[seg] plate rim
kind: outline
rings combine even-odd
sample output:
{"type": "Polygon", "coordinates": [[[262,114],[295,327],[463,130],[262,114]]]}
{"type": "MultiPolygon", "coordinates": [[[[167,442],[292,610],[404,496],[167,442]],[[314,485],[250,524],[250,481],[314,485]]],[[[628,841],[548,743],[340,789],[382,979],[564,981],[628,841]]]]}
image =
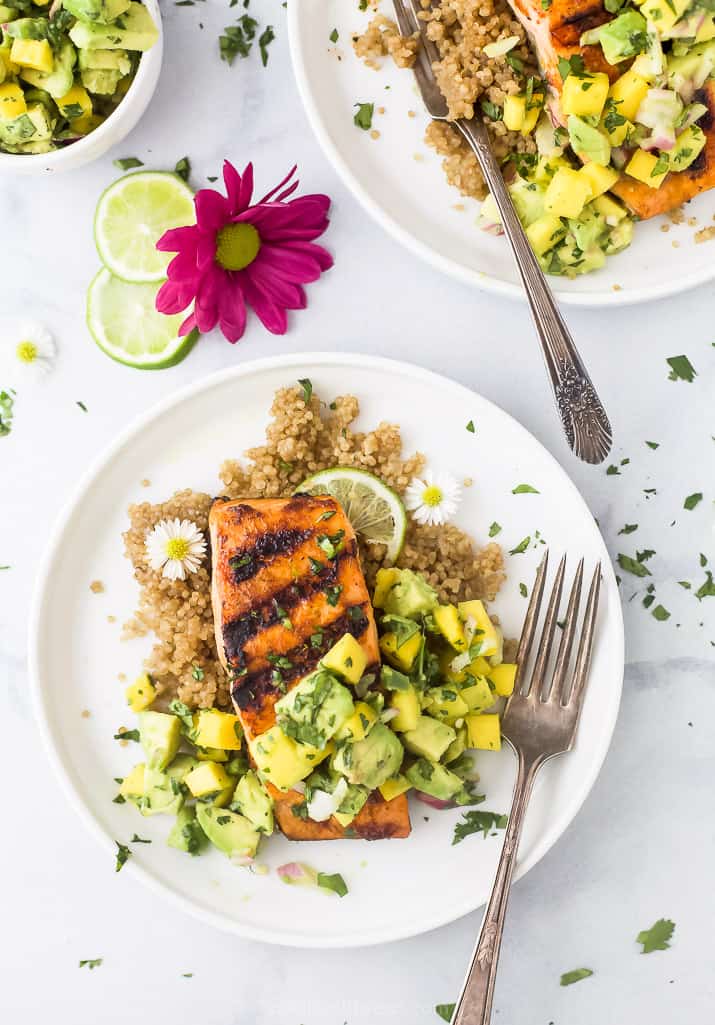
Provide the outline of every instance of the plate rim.
{"type": "MultiPolygon", "coordinates": [[[[410,231],[402,227],[359,182],[346,159],[332,139],[309,84],[309,74],[300,41],[306,9],[303,3],[288,4],[287,17],[289,47],[294,75],[303,107],[312,130],[324,154],[347,188],[375,222],[401,245],[441,272],[458,281],[494,295],[525,303],[526,295],[520,286],[491,277],[483,272],[472,270],[458,261],[445,256],[416,238],[410,231]]],[[[661,283],[657,286],[586,293],[567,292],[555,285],[553,292],[559,303],[578,308],[616,308],[638,305],[683,294],[699,286],[712,282],[715,278],[715,260],[700,271],[687,274],[672,283],[661,283]]]]}
{"type": "MultiPolygon", "coordinates": [[[[116,844],[74,785],[73,775],[62,759],[60,738],[52,727],[40,671],[43,620],[47,598],[47,585],[66,532],[84,497],[98,477],[143,429],[183,403],[230,380],[294,366],[326,367],[339,366],[397,373],[477,398],[499,417],[505,418],[531,439],[591,517],[591,513],[579,490],[558,461],[527,428],[495,403],[458,381],[410,362],[352,352],[322,352],[291,353],[252,360],[219,370],[170,393],[135,417],[93,460],[72,489],[55,520],[37,570],[28,621],[28,675],[34,715],[46,755],[69,802],[89,830],[106,850],[113,853],[116,844]]],[[[357,933],[326,941],[308,932],[279,935],[272,929],[261,929],[200,906],[148,868],[131,860],[124,869],[160,896],[189,915],[220,930],[248,939],[294,948],[339,949],[374,946],[420,935],[449,924],[484,905],[466,906],[460,914],[435,915],[416,930],[413,924],[375,933],[357,933]]],[[[553,831],[535,845],[531,854],[516,869],[515,880],[521,878],[544,857],[572,823],[597,780],[612,741],[621,700],[625,663],[625,642],[622,609],[612,562],[608,556],[602,564],[603,579],[612,596],[618,645],[616,662],[621,668],[613,688],[609,709],[607,738],[579,792],[558,819],[553,831]]],[[[607,550],[599,531],[605,555],[607,550]]]]}

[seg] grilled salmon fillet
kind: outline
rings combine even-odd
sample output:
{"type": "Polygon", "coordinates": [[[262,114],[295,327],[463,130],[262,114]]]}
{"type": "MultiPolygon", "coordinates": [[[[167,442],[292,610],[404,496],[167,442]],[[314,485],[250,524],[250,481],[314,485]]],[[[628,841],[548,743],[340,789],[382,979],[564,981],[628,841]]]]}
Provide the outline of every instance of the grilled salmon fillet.
{"type": "MultiPolygon", "coordinates": [[[[249,741],[275,725],[275,702],[316,668],[322,657],[346,632],[353,635],[367,655],[367,672],[379,668],[380,657],[373,611],[360,563],[355,534],[340,505],[330,496],[297,495],[290,498],[216,500],[210,512],[209,523],[213,561],[212,596],[218,655],[232,678],[232,699],[249,741]],[[340,549],[332,558],[327,555],[333,544],[340,549]]],[[[303,798],[296,790],[285,793],[272,789],[277,820],[286,836],[297,839],[323,839],[370,833],[372,838],[409,835],[410,825],[406,801],[386,801],[374,794],[347,832],[332,818],[328,824],[299,819],[291,813],[290,806],[303,798]]]]}
{"type": "MultiPolygon", "coordinates": [[[[612,66],[605,59],[600,45],[581,46],[579,42],[581,34],[608,21],[613,17],[599,0],[553,0],[547,11],[542,8],[542,0],[508,0],[510,6],[526,31],[553,95],[560,96],[562,81],[558,66],[559,59],[567,59],[574,54],[581,54],[587,71],[607,73],[612,82],[628,68],[628,61],[612,66]]],[[[706,147],[688,169],[675,173],[671,172],[658,189],[654,189],[624,174],[611,191],[621,199],[636,217],[647,219],[674,209],[701,193],[715,187],[715,83],[710,81],[693,98],[708,107],[708,112],[697,122],[707,137],[706,147]]],[[[557,110],[551,104],[552,115],[558,119],[557,110]]]]}

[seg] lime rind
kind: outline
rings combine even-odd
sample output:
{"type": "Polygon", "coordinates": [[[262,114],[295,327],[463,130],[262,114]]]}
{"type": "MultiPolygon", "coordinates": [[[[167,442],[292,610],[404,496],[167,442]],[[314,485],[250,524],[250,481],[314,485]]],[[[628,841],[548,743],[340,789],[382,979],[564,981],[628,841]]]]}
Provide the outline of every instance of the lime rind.
{"type": "Polygon", "coordinates": [[[387,546],[387,558],[394,563],[403,548],[407,525],[407,517],[404,505],[399,495],[376,476],[366,471],[348,467],[335,467],[318,472],[307,479],[295,490],[302,493],[317,494],[330,494],[340,503],[355,531],[370,543],[381,543],[387,546]]]}
{"type": "Polygon", "coordinates": [[[177,175],[171,172],[139,171],[122,177],[110,185],[100,196],[94,217],[94,235],[96,247],[103,264],[116,277],[124,281],[137,284],[157,283],[165,279],[171,255],[157,250],[156,243],[166,230],[195,223],[194,194],[190,187],[177,175]]]}
{"type": "Polygon", "coordinates": [[[156,286],[148,283],[130,284],[112,275],[106,268],[102,268],[91,282],[87,295],[87,324],[94,341],[103,352],[115,361],[137,369],[162,369],[175,365],[187,356],[200,335],[196,330],[181,338],[177,333],[184,315],[168,316],[155,310],[156,286]]]}

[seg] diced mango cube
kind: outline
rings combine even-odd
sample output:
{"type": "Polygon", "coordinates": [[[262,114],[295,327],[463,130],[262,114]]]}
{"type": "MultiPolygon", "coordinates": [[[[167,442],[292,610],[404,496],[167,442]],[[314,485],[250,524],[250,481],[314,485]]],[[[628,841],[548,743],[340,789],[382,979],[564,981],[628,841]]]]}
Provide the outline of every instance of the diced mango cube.
{"type": "Polygon", "coordinates": [[[184,782],[194,797],[202,797],[225,790],[235,784],[222,766],[214,762],[204,762],[193,769],[185,776],[184,782]]]}
{"type": "Polygon", "coordinates": [[[467,714],[469,707],[463,698],[462,693],[448,687],[435,687],[426,692],[429,699],[427,710],[430,715],[437,719],[451,723],[467,714]]]}
{"type": "Polygon", "coordinates": [[[74,120],[79,117],[85,117],[92,113],[92,101],[86,89],[81,85],[76,84],[66,94],[56,100],[57,105],[60,111],[64,116],[74,120]]]}
{"type": "Polygon", "coordinates": [[[82,135],[86,135],[93,131],[103,123],[106,118],[93,113],[72,120],[72,131],[82,135]]]}
{"type": "Polygon", "coordinates": [[[52,72],[54,64],[53,54],[49,42],[45,39],[40,40],[28,39],[14,39],[11,50],[11,60],[22,67],[28,67],[44,73],[52,72]]]}
{"type": "Polygon", "coordinates": [[[410,686],[407,690],[393,692],[390,699],[390,707],[398,710],[398,715],[393,718],[390,725],[395,732],[405,732],[416,729],[421,710],[419,697],[414,687],[410,686]]]}
{"type": "Polygon", "coordinates": [[[613,83],[609,91],[609,97],[614,101],[618,113],[630,121],[634,120],[637,112],[650,87],[648,81],[629,69],[613,83]]]}
{"type": "Polygon", "coordinates": [[[469,600],[471,601],[460,602],[458,606],[460,615],[466,624],[469,619],[474,620],[475,628],[472,645],[480,644],[479,656],[486,658],[496,653],[499,648],[499,636],[498,629],[491,621],[482,600],[469,600]]]}
{"type": "Polygon", "coordinates": [[[625,168],[625,172],[630,176],[654,189],[659,188],[668,173],[669,168],[667,162],[661,160],[654,154],[638,148],[633,155],[625,168]]]}
{"type": "Polygon", "coordinates": [[[615,125],[610,130],[607,126],[607,119],[603,119],[599,127],[606,135],[612,147],[619,147],[624,143],[627,137],[634,127],[631,121],[627,119],[621,124],[615,125]]]}
{"type": "Polygon", "coordinates": [[[608,195],[603,195],[597,197],[593,202],[594,207],[604,218],[610,226],[614,226],[628,215],[624,206],[608,195]]]}
{"type": "Polygon", "coordinates": [[[432,613],[437,629],[452,647],[459,652],[464,652],[467,647],[467,641],[460,615],[456,606],[452,604],[438,605],[432,613]]]}
{"type": "Polygon", "coordinates": [[[144,793],[144,785],[145,763],[139,763],[133,767],[129,774],[124,778],[119,788],[119,794],[126,798],[140,798],[144,793]]]}
{"type": "Polygon", "coordinates": [[[225,750],[239,750],[241,746],[242,731],[239,718],[235,715],[214,709],[202,709],[193,717],[194,725],[194,731],[191,739],[197,746],[205,748],[215,748],[225,750]]]}
{"type": "Polygon", "coordinates": [[[387,661],[396,668],[408,672],[412,667],[420,651],[422,643],[422,636],[420,632],[414,634],[402,644],[398,646],[397,637],[393,632],[388,632],[381,637],[379,643],[380,648],[387,661]]]}
{"type": "Polygon", "coordinates": [[[342,725],[335,736],[339,740],[347,739],[354,743],[363,739],[377,720],[378,716],[375,710],[365,702],[360,701],[355,703],[355,710],[342,725]]]}
{"type": "Polygon", "coordinates": [[[385,601],[390,591],[394,585],[400,578],[400,570],[395,568],[385,568],[377,571],[373,602],[374,608],[384,608],[385,601]]]}
{"type": "Polygon", "coordinates": [[[668,155],[670,167],[675,172],[684,170],[696,160],[706,144],[706,135],[698,125],[694,124],[688,127],[677,137],[675,145],[668,155]]]}
{"type": "Polygon", "coordinates": [[[412,785],[403,774],[399,774],[390,778],[378,788],[385,801],[389,801],[406,792],[410,789],[412,785]]]}
{"type": "Polygon", "coordinates": [[[516,677],[517,667],[516,663],[503,663],[491,669],[489,673],[489,679],[495,686],[497,695],[501,697],[509,697],[513,692],[516,677]]]}
{"type": "Polygon", "coordinates": [[[560,218],[552,214],[545,214],[527,227],[525,232],[532,247],[537,255],[542,255],[555,246],[564,236],[567,230],[560,218]]]}
{"type": "Polygon", "coordinates": [[[495,714],[475,715],[467,716],[466,720],[469,746],[477,749],[497,751],[501,749],[500,717],[495,714]]]}
{"type": "Polygon", "coordinates": [[[553,178],[546,191],[544,202],[546,211],[560,217],[577,218],[592,195],[589,182],[581,176],[579,171],[569,168],[559,168],[553,178]]]}
{"type": "Polygon", "coordinates": [[[564,114],[568,115],[600,117],[609,92],[609,77],[604,73],[596,73],[584,78],[574,74],[569,74],[563,84],[561,98],[561,104],[564,114]]]}
{"type": "Polygon", "coordinates": [[[156,689],[153,685],[149,676],[147,673],[143,673],[125,691],[127,702],[131,710],[138,713],[149,707],[153,702],[156,696],[156,689]]]}
{"type": "Polygon", "coordinates": [[[671,30],[691,5],[691,0],[644,0],[641,6],[641,12],[646,19],[656,25],[657,31],[661,38],[668,38],[671,30]]]}
{"type": "Polygon", "coordinates": [[[461,690],[460,695],[470,712],[481,712],[493,706],[496,700],[494,693],[485,677],[480,677],[470,686],[461,690]]]}
{"type": "Polygon", "coordinates": [[[524,135],[528,135],[536,126],[542,107],[537,96],[533,96],[527,108],[527,96],[521,95],[508,95],[505,100],[503,111],[503,120],[506,127],[512,131],[519,131],[524,135]]]}
{"type": "Polygon", "coordinates": [[[339,641],[334,644],[322,659],[323,666],[329,671],[334,673],[344,681],[353,684],[357,684],[363,675],[367,662],[367,655],[358,641],[350,633],[346,633],[339,641]]]}
{"type": "Polygon", "coordinates": [[[199,761],[228,762],[228,754],[224,750],[213,748],[206,748],[200,747],[196,749],[195,756],[199,761]]]}
{"type": "Polygon", "coordinates": [[[333,743],[328,743],[322,751],[307,745],[297,743],[283,733],[279,726],[275,725],[252,740],[249,745],[252,756],[261,775],[280,790],[287,790],[300,780],[308,776],[318,764],[333,753],[335,749],[333,743]]]}
{"type": "Polygon", "coordinates": [[[603,194],[613,187],[620,178],[619,172],[610,167],[605,167],[590,161],[580,169],[580,174],[587,179],[591,187],[593,197],[597,197],[603,194]]]}
{"type": "Polygon", "coordinates": [[[27,107],[23,91],[19,85],[15,83],[10,82],[0,85],[0,119],[5,120],[12,120],[27,112],[27,107]]]}

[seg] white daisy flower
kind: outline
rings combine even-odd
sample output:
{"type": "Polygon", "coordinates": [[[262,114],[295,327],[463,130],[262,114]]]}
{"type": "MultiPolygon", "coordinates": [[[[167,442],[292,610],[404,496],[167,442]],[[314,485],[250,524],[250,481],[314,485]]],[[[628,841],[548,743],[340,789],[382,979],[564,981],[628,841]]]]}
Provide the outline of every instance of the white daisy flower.
{"type": "Polygon", "coordinates": [[[50,333],[39,323],[28,320],[9,322],[3,325],[0,335],[0,358],[3,372],[11,380],[22,378],[43,376],[52,369],[56,353],[56,346],[50,333]]]}
{"type": "Polygon", "coordinates": [[[206,552],[206,542],[203,534],[192,521],[175,519],[171,520],[162,520],[147,534],[145,544],[150,566],[156,570],[163,569],[162,575],[171,580],[184,580],[187,572],[192,573],[197,571],[206,552]]]}
{"type": "Polygon", "coordinates": [[[462,496],[462,489],[456,478],[447,473],[432,474],[429,470],[422,479],[415,478],[408,487],[405,494],[405,504],[419,524],[441,525],[448,521],[455,514],[462,496]]]}

